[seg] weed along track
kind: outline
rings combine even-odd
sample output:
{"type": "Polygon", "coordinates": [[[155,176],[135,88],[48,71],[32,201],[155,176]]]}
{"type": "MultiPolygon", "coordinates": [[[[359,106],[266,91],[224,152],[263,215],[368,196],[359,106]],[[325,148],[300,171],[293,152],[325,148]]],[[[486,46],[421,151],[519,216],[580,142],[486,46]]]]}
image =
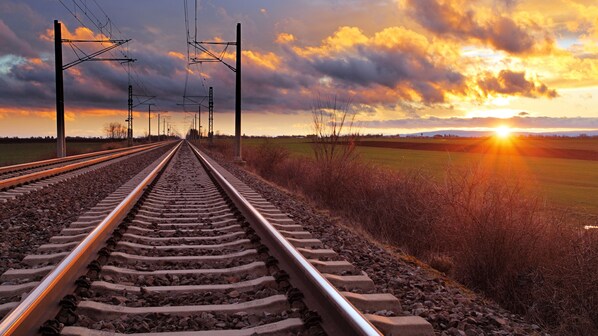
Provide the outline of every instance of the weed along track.
{"type": "Polygon", "coordinates": [[[96,211],[103,217],[90,223],[81,222],[66,229],[28,258],[32,269],[12,273],[10,285],[0,286],[0,293],[12,310],[1,323],[0,333],[24,335],[39,332],[48,335],[118,335],[122,334],[217,335],[375,335],[380,334],[433,335],[432,326],[419,317],[396,316],[401,310],[399,301],[391,294],[375,293],[373,281],[309,234],[301,226],[186,142],[182,142],[153,166],[146,169],[122,196],[122,200],[112,211],[96,211]]]}

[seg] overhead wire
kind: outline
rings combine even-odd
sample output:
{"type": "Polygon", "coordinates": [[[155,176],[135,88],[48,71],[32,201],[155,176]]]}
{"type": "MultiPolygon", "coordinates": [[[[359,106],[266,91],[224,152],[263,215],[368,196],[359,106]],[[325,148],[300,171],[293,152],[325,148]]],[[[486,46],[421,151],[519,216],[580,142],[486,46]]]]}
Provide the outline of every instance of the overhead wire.
{"type": "MultiPolygon", "coordinates": [[[[122,32],[118,26],[114,23],[100,4],[95,0],[91,0],[95,4],[95,8],[88,7],[88,1],[76,0],[71,0],[73,5],[73,10],[66,5],[65,0],[58,0],[62,5],[76,20],[81,26],[93,32],[91,26],[95,27],[100,34],[107,37],[110,40],[124,40],[122,32]],[[97,9],[101,14],[96,15],[97,9]],[[89,24],[83,21],[89,21],[89,24]]],[[[141,103],[141,97],[150,97],[147,87],[134,66],[133,68],[130,60],[126,62],[120,62],[120,66],[127,74],[127,85],[135,84],[136,90],[142,93],[134,96],[138,103],[141,103]]],[[[125,44],[122,48],[118,48],[118,52],[126,59],[130,59],[130,51],[129,44],[125,44]]],[[[87,56],[87,53],[73,43],[68,43],[76,56],[80,58],[80,53],[87,56]]],[[[109,54],[114,58],[118,58],[114,51],[108,50],[109,54]]],[[[106,42],[100,42],[101,46],[106,42]]]]}
{"type": "MultiPolygon", "coordinates": [[[[113,40],[118,39],[123,40],[122,36],[122,32],[119,28],[110,18],[102,7],[96,0],[92,0],[95,5],[105,18],[105,23],[95,14],[94,10],[87,5],[87,3],[80,0],[72,0],[74,11],[67,6],[63,0],[58,0],[76,20],[84,27],[92,31],[93,31],[80,17],[76,12],[77,8],[99,32],[99,33],[108,37],[108,39],[113,40]]],[[[134,68],[132,68],[130,62],[127,62],[126,68],[122,62],[121,66],[128,76],[128,84],[130,85],[133,80],[138,88],[145,95],[147,95],[147,88],[134,68]]],[[[124,48],[119,48],[118,50],[125,58],[129,58],[130,50],[129,45],[125,45],[124,48]]],[[[113,58],[117,58],[113,51],[109,51],[113,58]]]]}

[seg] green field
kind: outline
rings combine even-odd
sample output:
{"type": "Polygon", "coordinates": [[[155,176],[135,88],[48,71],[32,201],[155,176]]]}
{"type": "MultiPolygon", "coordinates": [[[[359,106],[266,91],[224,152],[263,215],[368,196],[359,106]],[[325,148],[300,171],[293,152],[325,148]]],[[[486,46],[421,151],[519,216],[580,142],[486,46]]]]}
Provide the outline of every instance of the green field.
{"type": "MultiPolygon", "coordinates": [[[[421,170],[440,180],[446,174],[448,167],[465,168],[477,166],[509,176],[516,180],[528,183],[537,190],[538,194],[557,205],[572,207],[577,211],[585,213],[598,214],[598,161],[538,157],[514,155],[507,155],[403,149],[358,146],[356,150],[361,160],[400,171],[421,170]]],[[[526,142],[525,145],[547,148],[556,148],[594,150],[598,150],[598,139],[563,138],[565,139],[517,139],[513,141],[526,142]]],[[[282,138],[282,139],[268,139],[287,148],[294,154],[312,156],[313,152],[307,139],[282,138]]],[[[432,139],[428,138],[394,139],[383,138],[375,140],[437,143],[448,142],[461,144],[465,143],[469,144],[482,141],[478,139],[432,139]]],[[[263,143],[263,139],[245,139],[245,145],[256,145],[263,143]]]]}
{"type": "MultiPolygon", "coordinates": [[[[56,142],[44,142],[32,143],[0,143],[0,166],[3,166],[55,158],[56,156],[56,142]]],[[[112,145],[118,145],[118,143],[108,145],[107,142],[67,142],[67,155],[74,155],[111,148],[116,148],[112,145]]]]}

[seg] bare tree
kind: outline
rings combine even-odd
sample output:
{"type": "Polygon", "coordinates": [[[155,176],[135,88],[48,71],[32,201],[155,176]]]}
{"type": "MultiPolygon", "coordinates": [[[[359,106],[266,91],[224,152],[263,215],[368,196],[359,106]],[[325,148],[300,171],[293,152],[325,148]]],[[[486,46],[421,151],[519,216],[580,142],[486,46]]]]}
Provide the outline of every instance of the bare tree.
{"type": "Polygon", "coordinates": [[[315,100],[312,108],[313,124],[315,136],[312,147],[314,151],[317,168],[317,178],[316,182],[325,202],[331,203],[336,202],[338,196],[345,192],[350,182],[351,170],[355,168],[355,140],[358,134],[352,131],[355,117],[355,112],[351,109],[349,100],[339,100],[335,95],[325,100],[319,95],[315,100]]]}
{"type": "Polygon", "coordinates": [[[127,133],[127,128],[123,125],[117,122],[113,122],[108,124],[104,126],[104,132],[108,138],[113,139],[124,139],[127,133]]]}
{"type": "Polygon", "coordinates": [[[355,112],[350,109],[350,100],[339,100],[338,96],[333,96],[326,99],[318,95],[314,102],[312,109],[313,125],[315,136],[313,147],[316,159],[319,163],[330,163],[335,161],[344,162],[351,160],[354,156],[355,144],[355,140],[358,134],[352,130],[355,118],[355,112]]]}

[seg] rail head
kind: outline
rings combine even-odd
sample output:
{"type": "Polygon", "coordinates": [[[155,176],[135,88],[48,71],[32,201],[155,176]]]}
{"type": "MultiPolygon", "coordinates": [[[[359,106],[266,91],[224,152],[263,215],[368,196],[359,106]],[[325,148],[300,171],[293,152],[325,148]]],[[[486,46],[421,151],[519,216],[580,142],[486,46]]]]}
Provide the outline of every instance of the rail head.
{"type": "Polygon", "coordinates": [[[75,279],[80,275],[80,270],[85,268],[95,257],[100,248],[102,242],[106,241],[115,227],[120,223],[142,195],[147,187],[165,167],[181,145],[181,141],[168,154],[143,180],[138,186],[133,189],[102,222],[81,241],[27,297],[0,322],[0,335],[33,335],[37,333],[39,326],[53,315],[58,312],[59,307],[57,302],[75,289],[75,279]]]}
{"type": "Polygon", "coordinates": [[[307,290],[311,291],[317,298],[323,298],[327,300],[318,300],[320,305],[322,305],[327,309],[326,313],[334,318],[335,330],[334,334],[359,335],[381,335],[381,332],[372,325],[363,314],[359,311],[289,242],[283,236],[227,179],[212,165],[196,147],[190,144],[191,147],[204,166],[212,175],[239,209],[254,226],[255,230],[262,233],[262,238],[269,240],[265,243],[278,247],[269,251],[285,260],[279,260],[295,267],[288,270],[295,271],[304,276],[308,284],[307,290]]]}

